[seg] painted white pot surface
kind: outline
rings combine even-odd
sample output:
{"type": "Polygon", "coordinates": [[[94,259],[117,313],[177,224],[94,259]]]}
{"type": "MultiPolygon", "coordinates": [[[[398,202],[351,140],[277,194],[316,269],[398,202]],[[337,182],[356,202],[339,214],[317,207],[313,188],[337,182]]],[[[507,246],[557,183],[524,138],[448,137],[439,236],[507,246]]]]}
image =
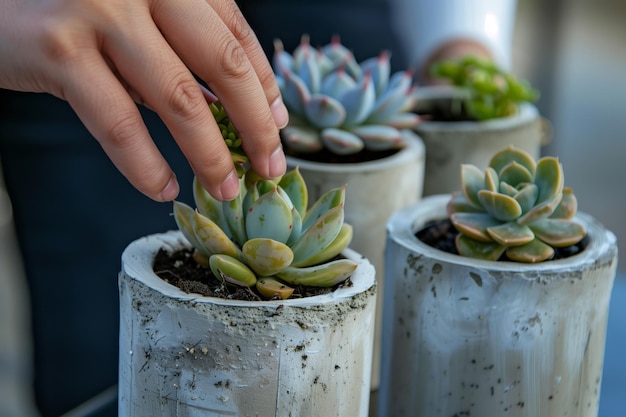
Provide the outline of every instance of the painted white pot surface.
{"type": "Polygon", "coordinates": [[[248,301],[226,300],[186,293],[160,279],[152,270],[153,258],[161,247],[172,251],[188,245],[182,234],[176,231],[141,238],[131,243],[122,254],[122,271],[119,278],[121,313],[119,386],[119,414],[126,417],[187,416],[367,416],[368,409],[376,290],[374,270],[367,260],[352,250],[342,253],[360,263],[352,278],[353,284],[327,295],[281,301],[248,301]]]}
{"type": "Polygon", "coordinates": [[[413,234],[430,221],[443,218],[449,195],[424,197],[421,202],[394,215],[389,222],[386,258],[387,270],[383,344],[383,372],[379,398],[379,416],[440,417],[463,416],[499,417],[593,417],[597,415],[609,301],[617,263],[616,237],[595,219],[584,213],[577,214],[577,219],[586,226],[591,241],[584,251],[569,258],[535,264],[475,260],[437,250],[418,240],[413,234]]]}
{"type": "Polygon", "coordinates": [[[369,162],[348,164],[322,163],[309,161],[287,156],[287,165],[291,168],[298,166],[307,184],[311,204],[327,190],[347,184],[345,207],[345,222],[353,226],[354,234],[350,247],[370,260],[376,270],[376,275],[379,283],[374,348],[374,359],[372,375],[372,389],[378,388],[380,369],[380,324],[382,317],[384,250],[387,221],[394,212],[421,199],[424,179],[424,163],[425,155],[424,146],[420,138],[410,131],[402,131],[407,147],[390,157],[369,162]]]}
{"type": "MultiPolygon", "coordinates": [[[[426,121],[419,124],[415,129],[424,142],[426,152],[424,196],[454,192],[460,188],[460,164],[472,164],[484,170],[495,153],[509,145],[512,145],[527,152],[536,159],[540,157],[542,142],[545,141],[542,120],[536,107],[524,102],[516,115],[505,118],[477,122],[473,121],[426,121]]],[[[420,88],[417,97],[427,103],[429,100],[444,99],[449,100],[450,90],[436,86],[420,88]]],[[[427,112],[428,104],[422,103],[416,110],[427,112]]]]}

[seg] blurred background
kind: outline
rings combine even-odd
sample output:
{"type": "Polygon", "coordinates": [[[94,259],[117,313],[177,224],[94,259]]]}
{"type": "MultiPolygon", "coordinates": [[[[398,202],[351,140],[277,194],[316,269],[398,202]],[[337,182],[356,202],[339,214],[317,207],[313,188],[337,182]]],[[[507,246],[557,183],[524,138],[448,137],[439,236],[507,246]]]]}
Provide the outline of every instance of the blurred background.
{"type": "MultiPolygon", "coordinates": [[[[544,148],[543,153],[558,156],[563,164],[567,186],[572,186],[578,199],[580,210],[590,213],[616,234],[619,248],[626,247],[626,223],[622,217],[626,211],[626,198],[624,181],[626,177],[626,106],[623,100],[626,95],[626,3],[622,0],[559,0],[547,2],[540,0],[519,0],[517,6],[516,23],[513,42],[513,69],[515,73],[527,79],[540,90],[542,95],[537,105],[542,115],[550,121],[553,129],[551,142],[544,148]]],[[[626,261],[617,265],[622,277],[626,276],[626,261]]]]}

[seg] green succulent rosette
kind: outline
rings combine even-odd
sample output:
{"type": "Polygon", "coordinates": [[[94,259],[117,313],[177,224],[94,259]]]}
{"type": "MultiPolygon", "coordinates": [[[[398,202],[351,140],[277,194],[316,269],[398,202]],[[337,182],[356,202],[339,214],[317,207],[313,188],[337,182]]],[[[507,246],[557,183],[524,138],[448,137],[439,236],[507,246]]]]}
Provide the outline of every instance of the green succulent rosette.
{"type": "Polygon", "coordinates": [[[587,235],[584,226],[573,220],[577,209],[577,201],[571,188],[565,187],[562,166],[556,157],[544,157],[536,161],[528,153],[510,146],[494,155],[484,172],[472,165],[461,165],[462,190],[453,194],[447,206],[448,216],[459,233],[456,239],[456,247],[460,255],[494,261],[505,255],[508,260],[523,262],[539,262],[551,259],[555,253],[555,248],[571,246],[581,241],[587,235]]]}
{"type": "Polygon", "coordinates": [[[468,98],[463,101],[469,115],[476,120],[486,120],[510,116],[516,113],[520,103],[537,101],[540,93],[530,85],[526,80],[522,80],[498,66],[490,59],[470,55],[459,58],[442,60],[434,63],[430,69],[432,76],[447,80],[454,86],[461,88],[468,92],[468,98]]]}
{"type": "Polygon", "coordinates": [[[240,174],[240,194],[232,201],[218,201],[203,188],[198,180],[194,177],[193,190],[195,208],[180,201],[174,201],[174,217],[180,231],[195,249],[194,258],[199,263],[210,268],[217,278],[230,284],[254,287],[266,298],[288,298],[293,292],[293,287],[300,285],[307,286],[331,287],[344,281],[353,273],[357,266],[355,262],[338,256],[349,244],[352,238],[352,227],[344,221],[345,186],[329,190],[309,207],[307,186],[297,167],[276,180],[265,180],[249,168],[248,160],[241,148],[241,140],[220,103],[212,103],[211,108],[240,174]]]}

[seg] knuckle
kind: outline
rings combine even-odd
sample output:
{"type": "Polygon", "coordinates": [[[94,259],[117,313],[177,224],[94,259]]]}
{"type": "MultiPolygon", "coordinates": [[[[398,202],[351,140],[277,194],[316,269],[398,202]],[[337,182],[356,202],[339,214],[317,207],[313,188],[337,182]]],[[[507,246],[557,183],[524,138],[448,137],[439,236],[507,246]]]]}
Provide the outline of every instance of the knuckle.
{"type": "Polygon", "coordinates": [[[230,37],[227,41],[223,43],[219,58],[219,62],[224,73],[227,77],[236,78],[244,78],[249,74],[252,68],[248,61],[244,48],[235,37],[230,37]]]}
{"type": "Polygon", "coordinates": [[[165,103],[168,109],[171,113],[185,117],[198,113],[197,110],[205,101],[203,96],[195,80],[185,74],[177,74],[172,77],[172,81],[166,84],[172,86],[170,90],[166,92],[165,103]]]}
{"type": "Polygon", "coordinates": [[[116,122],[112,125],[108,135],[108,139],[113,147],[121,149],[126,149],[132,146],[137,138],[143,131],[143,123],[140,117],[130,112],[128,112],[119,116],[116,122]]]}
{"type": "Polygon", "coordinates": [[[40,44],[42,48],[43,55],[53,62],[60,62],[69,61],[80,55],[79,47],[78,49],[76,38],[72,35],[68,25],[64,20],[51,17],[43,20],[40,26],[39,35],[40,44]]]}

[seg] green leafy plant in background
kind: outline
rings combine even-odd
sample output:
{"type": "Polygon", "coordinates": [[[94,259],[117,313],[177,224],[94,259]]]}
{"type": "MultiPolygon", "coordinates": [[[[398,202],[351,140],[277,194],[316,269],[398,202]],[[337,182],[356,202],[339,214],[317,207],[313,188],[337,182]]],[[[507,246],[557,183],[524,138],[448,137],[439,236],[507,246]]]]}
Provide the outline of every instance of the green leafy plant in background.
{"type": "Polygon", "coordinates": [[[466,111],[470,117],[476,120],[486,120],[510,116],[516,113],[520,103],[527,102],[535,102],[539,97],[539,92],[532,87],[527,81],[516,78],[512,73],[506,71],[499,67],[491,60],[485,58],[470,55],[455,59],[446,59],[433,63],[430,68],[431,74],[435,77],[449,81],[454,86],[464,90],[466,94],[462,101],[466,111]]]}
{"type": "Polygon", "coordinates": [[[401,148],[403,144],[399,129],[415,127],[421,118],[410,111],[414,103],[411,71],[400,71],[390,75],[390,55],[387,51],[358,63],[352,52],[341,43],[338,37],[334,37],[330,43],[320,48],[313,48],[310,44],[309,37],[304,35],[300,44],[292,53],[285,51],[281,40],[276,40],[273,66],[283,98],[290,114],[289,124],[281,132],[288,149],[304,153],[312,153],[326,149],[337,155],[355,154],[364,149],[378,151],[401,148]]]}
{"type": "Polygon", "coordinates": [[[494,155],[484,172],[473,165],[461,165],[462,190],[453,194],[447,206],[449,218],[459,232],[456,238],[456,247],[460,255],[490,260],[499,260],[504,253],[509,260],[523,262],[540,262],[554,257],[554,248],[572,246],[585,238],[586,230],[582,225],[572,220],[577,210],[577,201],[571,188],[564,186],[564,177],[561,164],[556,157],[544,157],[536,161],[526,152],[510,146],[494,155]]]}
{"type": "Polygon", "coordinates": [[[241,140],[221,105],[218,101],[210,106],[237,167],[241,186],[239,195],[231,201],[222,202],[214,199],[194,177],[193,192],[196,209],[179,201],[174,201],[174,217],[179,228],[188,241],[194,246],[194,259],[202,265],[207,266],[218,279],[231,284],[254,287],[266,298],[289,298],[297,285],[330,287],[345,281],[357,267],[355,262],[338,256],[348,245],[352,238],[352,227],[344,222],[345,186],[329,190],[309,207],[307,187],[297,168],[290,171],[281,178],[273,181],[263,179],[249,168],[248,160],[241,148],[241,140]]]}

